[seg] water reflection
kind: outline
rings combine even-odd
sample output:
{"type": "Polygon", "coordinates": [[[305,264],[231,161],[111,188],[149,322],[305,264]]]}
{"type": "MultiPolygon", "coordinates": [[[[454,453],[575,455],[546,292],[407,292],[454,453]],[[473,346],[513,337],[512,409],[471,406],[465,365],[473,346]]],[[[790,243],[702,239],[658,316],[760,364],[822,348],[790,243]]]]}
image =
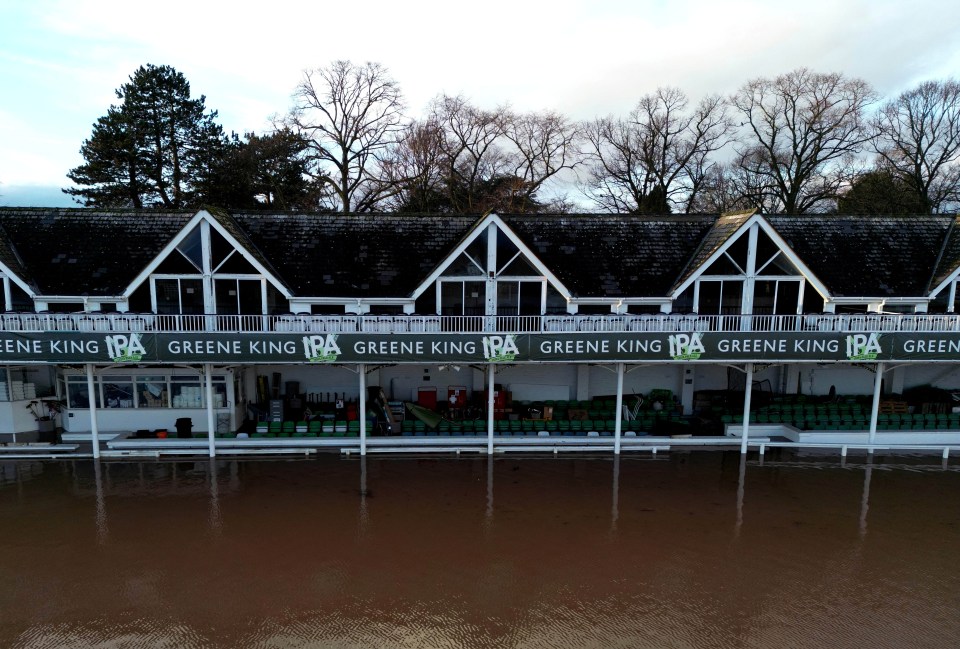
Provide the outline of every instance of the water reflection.
{"type": "Polygon", "coordinates": [[[210,457],[207,464],[208,469],[210,496],[210,505],[209,522],[210,528],[215,534],[219,534],[222,530],[223,522],[219,499],[218,476],[218,464],[214,457],[210,457]]]}
{"type": "Polygon", "coordinates": [[[746,464],[747,458],[747,454],[741,452],[739,463],[739,470],[737,488],[736,513],[736,521],[734,531],[734,538],[739,538],[741,529],[743,524],[743,507],[745,491],[746,464]]]}
{"type": "Polygon", "coordinates": [[[861,540],[866,536],[867,528],[867,516],[869,509],[869,504],[870,484],[872,476],[874,455],[870,453],[867,457],[867,463],[864,470],[864,476],[858,531],[861,540]]]}
{"type": "Polygon", "coordinates": [[[943,471],[937,459],[890,458],[847,463],[774,456],[762,465],[734,454],[691,452],[658,457],[550,458],[323,458],[307,461],[231,461],[41,464],[38,470],[0,471],[0,647],[109,646],[152,647],[569,647],[706,646],[715,647],[949,647],[959,632],[960,580],[952,563],[960,538],[960,470],[943,471]],[[745,518],[745,479],[750,476],[749,519],[745,518]],[[730,543],[730,519],[736,506],[735,543],[730,543]]]}
{"type": "Polygon", "coordinates": [[[105,468],[100,460],[96,459],[93,464],[96,497],[95,522],[98,544],[103,545],[107,543],[109,539],[109,530],[107,520],[106,502],[104,493],[105,489],[103,476],[105,468]]]}
{"type": "Polygon", "coordinates": [[[359,536],[363,536],[366,532],[369,524],[369,515],[367,503],[367,499],[369,492],[367,477],[367,455],[362,455],[359,460],[360,464],[360,486],[359,490],[360,502],[360,508],[358,518],[358,528],[359,536]]]}
{"type": "Polygon", "coordinates": [[[488,454],[486,459],[487,471],[486,485],[487,487],[486,502],[485,521],[486,529],[489,530],[493,523],[494,503],[493,497],[494,489],[493,481],[494,479],[494,455],[488,454]]]}
{"type": "Polygon", "coordinates": [[[611,533],[615,533],[619,516],[619,491],[620,465],[621,454],[615,454],[613,458],[613,475],[612,498],[611,521],[611,533]]]}

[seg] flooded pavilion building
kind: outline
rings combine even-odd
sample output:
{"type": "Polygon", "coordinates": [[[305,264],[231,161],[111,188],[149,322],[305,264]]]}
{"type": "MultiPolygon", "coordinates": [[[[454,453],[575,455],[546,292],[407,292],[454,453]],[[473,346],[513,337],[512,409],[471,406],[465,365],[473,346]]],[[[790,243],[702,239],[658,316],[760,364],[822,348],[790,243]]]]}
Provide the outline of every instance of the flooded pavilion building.
{"type": "Polygon", "coordinates": [[[701,215],[530,215],[440,216],[255,213],[210,209],[188,212],[2,208],[0,212],[0,266],[5,311],[0,332],[0,438],[13,439],[57,427],[72,438],[130,440],[197,436],[210,452],[236,444],[330,446],[416,446],[441,440],[451,448],[548,444],[563,436],[620,452],[622,443],[659,432],[773,437],[814,442],[894,440],[960,445],[960,412],[954,413],[951,390],[960,388],[960,316],[955,315],[960,239],[953,216],[701,215]]]}

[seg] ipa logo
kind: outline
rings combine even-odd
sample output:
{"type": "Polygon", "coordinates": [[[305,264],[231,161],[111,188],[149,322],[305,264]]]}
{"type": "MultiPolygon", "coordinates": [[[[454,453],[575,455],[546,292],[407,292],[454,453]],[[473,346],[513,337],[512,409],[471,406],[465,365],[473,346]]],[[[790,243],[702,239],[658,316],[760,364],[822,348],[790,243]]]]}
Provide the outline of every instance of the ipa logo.
{"type": "Polygon", "coordinates": [[[878,355],[882,350],[879,341],[879,334],[875,333],[868,334],[855,334],[846,336],[846,355],[848,360],[857,361],[869,361],[876,360],[878,355]]]}
{"type": "Polygon", "coordinates": [[[132,333],[128,335],[120,334],[106,336],[105,340],[107,349],[108,356],[115,362],[139,362],[146,353],[146,350],[141,341],[141,335],[138,333],[132,333]]]}
{"type": "Polygon", "coordinates": [[[516,334],[510,334],[505,336],[487,336],[482,338],[482,342],[485,359],[489,362],[496,362],[513,361],[520,352],[515,342],[516,334]]]}
{"type": "Polygon", "coordinates": [[[306,359],[310,362],[334,362],[342,352],[336,342],[337,334],[327,334],[323,336],[316,335],[312,336],[304,336],[302,339],[304,352],[306,359]]]}
{"type": "Polygon", "coordinates": [[[673,360],[698,360],[705,351],[702,341],[702,333],[696,332],[689,334],[678,334],[669,336],[669,353],[673,360]]]}

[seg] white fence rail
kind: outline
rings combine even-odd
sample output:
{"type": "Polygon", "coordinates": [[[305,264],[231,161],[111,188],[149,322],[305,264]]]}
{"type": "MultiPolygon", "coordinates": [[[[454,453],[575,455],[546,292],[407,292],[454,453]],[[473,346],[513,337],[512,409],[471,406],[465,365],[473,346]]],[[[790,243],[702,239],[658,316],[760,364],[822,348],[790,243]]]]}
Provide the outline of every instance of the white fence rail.
{"type": "Polygon", "coordinates": [[[371,315],[323,315],[301,314],[266,315],[179,315],[144,313],[33,313],[21,312],[0,314],[0,330],[15,332],[69,331],[89,332],[106,331],[129,332],[156,331],[187,332],[210,332],[347,333],[358,332],[386,334],[495,332],[504,333],[539,332],[895,332],[937,332],[960,331],[960,314],[859,314],[737,315],[662,314],[505,316],[371,315]]]}

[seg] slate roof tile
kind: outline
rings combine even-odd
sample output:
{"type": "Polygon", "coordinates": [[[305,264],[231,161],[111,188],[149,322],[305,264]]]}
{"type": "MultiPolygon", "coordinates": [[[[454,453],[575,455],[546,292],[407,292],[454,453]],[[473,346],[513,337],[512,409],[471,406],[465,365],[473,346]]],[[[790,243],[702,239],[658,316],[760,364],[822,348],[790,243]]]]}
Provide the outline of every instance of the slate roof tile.
{"type": "MultiPolygon", "coordinates": [[[[477,225],[479,216],[357,215],[286,214],[208,210],[213,217],[296,295],[308,297],[407,297],[477,225]]],[[[525,215],[499,216],[576,297],[664,297],[695,270],[742,225],[748,215],[731,216],[525,215]]],[[[195,215],[195,211],[120,211],[83,209],[1,208],[0,213],[0,261],[46,295],[118,295],[195,215]]],[[[960,229],[956,218],[945,216],[899,217],[797,216],[773,215],[764,217],[836,296],[922,296],[960,265],[960,229]]]]}
{"type": "Polygon", "coordinates": [[[765,217],[782,237],[789,242],[798,256],[836,297],[909,297],[926,295],[943,242],[954,219],[946,216],[858,216],[806,215],[800,216],[770,215],[765,217]]]}
{"type": "Polygon", "coordinates": [[[360,215],[271,214],[258,212],[233,212],[233,218],[246,233],[251,243],[269,260],[296,295],[331,297],[408,297],[466,234],[477,220],[475,216],[360,215]],[[297,244],[301,247],[294,254],[292,247],[297,244]]]}
{"type": "Polygon", "coordinates": [[[678,277],[717,217],[706,215],[660,216],[642,216],[598,214],[556,216],[500,215],[503,220],[576,297],[663,297],[678,277]]]}
{"type": "Polygon", "coordinates": [[[22,277],[33,284],[44,295],[118,295],[161,252],[163,248],[197,212],[193,211],[148,211],[144,212],[56,208],[2,208],[0,212],[0,250],[4,263],[8,263],[8,251],[15,251],[21,261],[22,277]]]}

